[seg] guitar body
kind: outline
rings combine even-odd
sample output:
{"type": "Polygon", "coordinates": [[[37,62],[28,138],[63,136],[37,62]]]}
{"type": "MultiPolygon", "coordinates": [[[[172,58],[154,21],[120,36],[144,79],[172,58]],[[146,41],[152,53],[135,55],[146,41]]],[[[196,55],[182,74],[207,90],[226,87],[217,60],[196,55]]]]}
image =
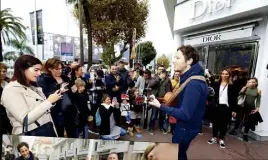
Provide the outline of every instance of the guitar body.
{"type": "Polygon", "coordinates": [[[172,101],[170,100],[172,96],[173,97],[175,93],[173,92],[167,92],[164,97],[162,102],[167,106],[176,107],[178,103],[178,99],[176,98],[175,97],[172,101]]]}
{"type": "Polygon", "coordinates": [[[176,107],[178,104],[178,96],[180,92],[184,89],[188,82],[189,82],[194,79],[202,81],[206,83],[206,80],[204,76],[192,76],[188,78],[178,89],[173,92],[167,92],[164,97],[165,98],[160,98],[158,99],[160,103],[165,104],[165,106],[176,107]]]}

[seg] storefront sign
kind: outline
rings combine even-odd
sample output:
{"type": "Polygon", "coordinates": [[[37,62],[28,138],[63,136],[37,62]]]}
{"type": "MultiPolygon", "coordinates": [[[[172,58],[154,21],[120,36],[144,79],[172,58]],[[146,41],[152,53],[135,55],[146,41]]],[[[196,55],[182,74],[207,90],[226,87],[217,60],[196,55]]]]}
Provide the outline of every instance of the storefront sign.
{"type": "Polygon", "coordinates": [[[207,14],[213,14],[232,7],[232,4],[233,0],[194,0],[191,4],[192,12],[191,10],[192,16],[191,14],[191,19],[194,19],[199,18],[207,14]]]}
{"type": "Polygon", "coordinates": [[[184,45],[188,45],[186,44],[193,45],[198,45],[207,43],[211,43],[216,42],[229,40],[236,39],[244,38],[252,36],[252,29],[250,26],[249,28],[233,30],[231,31],[226,31],[218,32],[211,34],[202,35],[195,37],[189,37],[184,39],[184,45]]]}
{"type": "Polygon", "coordinates": [[[213,35],[205,36],[203,38],[203,43],[208,42],[220,41],[221,39],[221,34],[215,34],[217,35],[213,35]]]}

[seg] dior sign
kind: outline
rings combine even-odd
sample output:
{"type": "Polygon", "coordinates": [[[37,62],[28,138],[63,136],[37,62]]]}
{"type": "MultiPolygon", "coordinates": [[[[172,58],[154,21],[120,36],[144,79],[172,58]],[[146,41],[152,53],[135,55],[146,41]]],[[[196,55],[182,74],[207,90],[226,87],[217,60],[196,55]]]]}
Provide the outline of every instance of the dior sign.
{"type": "Polygon", "coordinates": [[[218,34],[214,35],[204,36],[202,40],[202,43],[208,42],[221,41],[221,34],[218,34]]]}
{"type": "Polygon", "coordinates": [[[199,18],[203,16],[208,14],[210,15],[215,13],[220,12],[224,10],[232,7],[232,2],[235,0],[194,0],[191,4],[191,10],[192,8],[191,15],[191,19],[194,19],[199,18]]]}

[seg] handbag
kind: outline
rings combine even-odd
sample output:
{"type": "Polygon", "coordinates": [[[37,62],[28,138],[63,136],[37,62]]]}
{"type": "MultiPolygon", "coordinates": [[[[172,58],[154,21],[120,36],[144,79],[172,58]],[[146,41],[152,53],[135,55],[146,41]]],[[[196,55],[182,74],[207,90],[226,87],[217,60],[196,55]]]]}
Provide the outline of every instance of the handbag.
{"type": "Polygon", "coordinates": [[[41,126],[37,121],[33,122],[38,126],[37,128],[30,131],[28,131],[28,115],[26,115],[23,121],[23,126],[22,135],[31,136],[38,136],[53,137],[57,137],[56,133],[55,132],[54,127],[52,122],[49,122],[41,126]]]}
{"type": "Polygon", "coordinates": [[[238,103],[237,103],[240,107],[244,107],[244,103],[246,96],[244,95],[239,95],[238,98],[238,103]]]}

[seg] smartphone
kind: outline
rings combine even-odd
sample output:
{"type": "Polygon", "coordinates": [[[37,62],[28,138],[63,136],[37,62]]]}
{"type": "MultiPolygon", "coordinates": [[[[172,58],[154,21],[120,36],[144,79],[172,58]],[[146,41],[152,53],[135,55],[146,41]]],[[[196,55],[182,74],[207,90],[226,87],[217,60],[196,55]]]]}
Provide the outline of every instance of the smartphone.
{"type": "Polygon", "coordinates": [[[152,95],[150,96],[149,97],[149,101],[152,101],[156,98],[154,97],[156,96],[152,95]]]}
{"type": "Polygon", "coordinates": [[[117,98],[115,96],[112,100],[112,102],[117,102],[117,98]]]}

